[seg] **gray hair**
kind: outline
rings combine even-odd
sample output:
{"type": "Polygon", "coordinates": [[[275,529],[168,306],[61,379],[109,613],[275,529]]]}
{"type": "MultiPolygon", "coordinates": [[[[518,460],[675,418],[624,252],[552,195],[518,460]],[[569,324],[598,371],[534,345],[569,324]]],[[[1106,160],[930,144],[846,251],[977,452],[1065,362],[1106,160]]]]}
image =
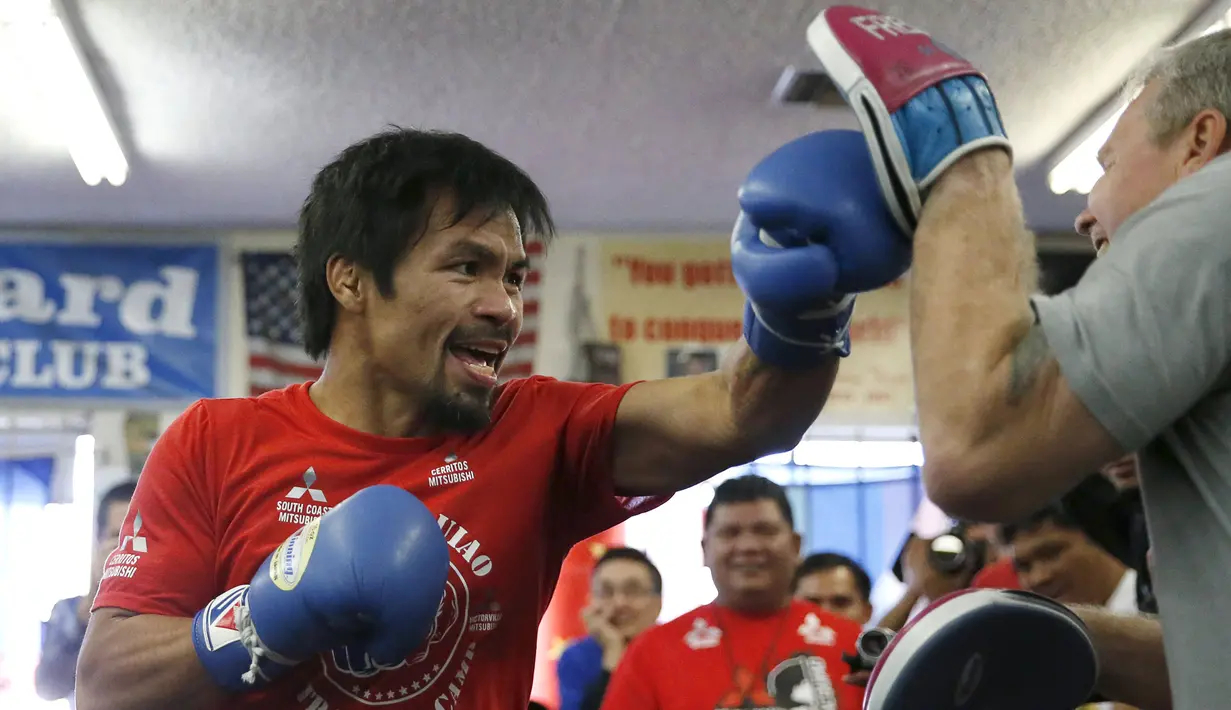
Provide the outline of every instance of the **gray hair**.
{"type": "Polygon", "coordinates": [[[1132,99],[1149,83],[1159,81],[1160,88],[1154,100],[1146,109],[1153,139],[1159,143],[1166,143],[1177,136],[1202,110],[1215,109],[1231,120],[1231,29],[1224,29],[1160,50],[1150,57],[1125,86],[1124,98],[1132,99]]]}

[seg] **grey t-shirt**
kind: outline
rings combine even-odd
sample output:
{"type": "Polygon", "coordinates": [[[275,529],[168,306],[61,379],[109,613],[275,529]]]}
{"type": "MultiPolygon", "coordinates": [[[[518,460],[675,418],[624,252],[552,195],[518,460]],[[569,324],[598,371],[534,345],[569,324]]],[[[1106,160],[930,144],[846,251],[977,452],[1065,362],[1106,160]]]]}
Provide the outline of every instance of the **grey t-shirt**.
{"type": "Polygon", "coordinates": [[[1068,384],[1095,417],[1128,451],[1138,451],[1146,513],[1153,546],[1155,585],[1163,627],[1174,702],[1176,710],[1210,710],[1231,703],[1231,653],[1226,626],[1231,617],[1231,156],[1222,156],[1175,185],[1120,226],[1108,254],[1095,261],[1075,288],[1054,297],[1036,297],[1033,305],[1068,384]]]}

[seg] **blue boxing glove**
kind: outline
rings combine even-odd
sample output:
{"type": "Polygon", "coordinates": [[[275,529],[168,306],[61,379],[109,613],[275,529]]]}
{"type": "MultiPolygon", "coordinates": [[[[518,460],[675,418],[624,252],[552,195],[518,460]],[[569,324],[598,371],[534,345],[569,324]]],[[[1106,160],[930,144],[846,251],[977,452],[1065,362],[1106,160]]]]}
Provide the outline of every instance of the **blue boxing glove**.
{"type": "Polygon", "coordinates": [[[361,490],[321,517],[296,531],[266,559],[249,585],[242,585],[220,595],[195,616],[193,628],[194,645],[202,664],[219,685],[234,692],[260,686],[307,658],[344,647],[347,657],[363,659],[374,668],[395,667],[425,641],[435,619],[449,571],[449,549],[434,515],[413,494],[395,486],[379,485],[361,490]]]}
{"type": "Polygon", "coordinates": [[[739,192],[741,211],[732,235],[732,271],[746,298],[744,337],[758,358],[772,365],[788,368],[810,368],[832,355],[845,356],[850,352],[849,326],[857,293],[878,289],[901,277],[910,266],[911,242],[895,223],[880,188],[864,137],[857,131],[837,130],[808,134],[779,148],[754,167],[739,192]]]}

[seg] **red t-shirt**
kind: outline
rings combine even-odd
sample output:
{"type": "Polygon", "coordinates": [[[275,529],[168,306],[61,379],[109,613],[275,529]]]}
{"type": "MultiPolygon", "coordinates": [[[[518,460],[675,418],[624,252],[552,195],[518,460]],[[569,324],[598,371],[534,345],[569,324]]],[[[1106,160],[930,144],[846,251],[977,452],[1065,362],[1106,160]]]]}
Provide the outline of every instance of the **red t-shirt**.
{"type": "Polygon", "coordinates": [[[972,580],[971,586],[975,588],[1002,589],[1021,589],[1020,580],[1011,558],[1003,558],[979,571],[972,580]]]}
{"type": "Polygon", "coordinates": [[[479,434],[413,438],[386,438],[354,431],[324,416],[308,398],[308,382],[253,398],[202,400],[190,407],[167,430],[150,453],[126,518],[119,548],[110,556],[94,607],[119,607],[144,614],[190,617],[221,592],[250,581],[269,553],[299,527],[362,488],[382,482],[401,486],[415,494],[436,514],[452,550],[447,592],[429,642],[400,667],[363,678],[341,669],[328,653],[306,662],[266,689],[240,694],[225,704],[229,708],[358,708],[381,704],[409,710],[525,707],[531,692],[538,624],[550,600],[565,555],[573,544],[660,504],[665,499],[616,497],[611,476],[611,433],[618,406],[629,387],[565,382],[536,377],[507,383],[496,397],[492,424],[479,434]]]}
{"type": "Polygon", "coordinates": [[[793,601],[787,609],[769,616],[745,616],[713,603],[698,608],[670,622],[644,632],[631,643],[611,679],[603,703],[602,710],[707,710],[711,708],[806,708],[810,710],[859,710],[864,690],[841,681],[850,670],[841,653],[852,653],[862,628],[857,623],[804,601],[793,601]]]}

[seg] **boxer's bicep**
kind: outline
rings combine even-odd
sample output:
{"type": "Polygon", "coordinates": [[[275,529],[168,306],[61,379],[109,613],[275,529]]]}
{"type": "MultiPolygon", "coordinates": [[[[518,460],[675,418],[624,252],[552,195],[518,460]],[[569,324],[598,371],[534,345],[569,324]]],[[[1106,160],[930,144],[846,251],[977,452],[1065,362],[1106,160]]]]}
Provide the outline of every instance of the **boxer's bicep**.
{"type": "Polygon", "coordinates": [[[621,403],[615,423],[613,457],[613,479],[617,492],[626,495],[646,495],[675,492],[718,473],[731,465],[723,444],[731,435],[732,424],[729,410],[721,400],[723,381],[715,372],[697,375],[645,382],[631,389],[621,403]]]}
{"type": "Polygon", "coordinates": [[[220,706],[225,696],[204,670],[195,651],[192,638],[192,619],[138,613],[115,607],[97,608],[90,620],[78,663],[76,700],[79,710],[136,710],[159,707],[173,707],[179,710],[203,710],[220,706]]]}
{"type": "Polygon", "coordinates": [[[837,357],[816,368],[792,372],[761,363],[742,341],[737,343],[720,371],[641,383],[628,392],[618,410],[615,428],[614,479],[618,492],[628,495],[658,494],[682,490],[729,469],[768,454],[792,449],[815,420],[830,391],[837,371],[837,357]]]}

